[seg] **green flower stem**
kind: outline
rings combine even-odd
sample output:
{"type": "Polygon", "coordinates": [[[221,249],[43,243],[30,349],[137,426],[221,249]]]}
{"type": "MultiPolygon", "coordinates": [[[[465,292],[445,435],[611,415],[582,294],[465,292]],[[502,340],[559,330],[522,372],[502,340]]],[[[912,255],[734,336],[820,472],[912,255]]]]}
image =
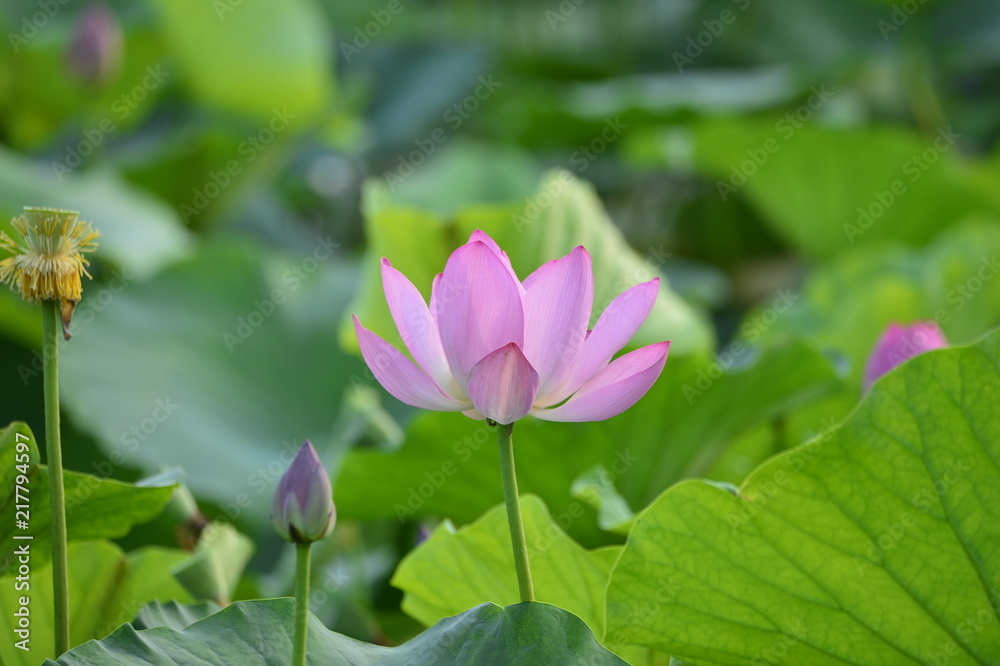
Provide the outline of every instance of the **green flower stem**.
{"type": "Polygon", "coordinates": [[[58,300],[45,300],[42,305],[43,319],[44,399],[47,461],[50,475],[53,578],[56,656],[62,655],[70,646],[68,586],[67,536],[60,430],[60,409],[58,385],[58,350],[61,321],[58,300]]]}
{"type": "Polygon", "coordinates": [[[515,471],[513,445],[511,435],[513,424],[497,424],[501,472],[516,572],[522,602],[534,601],[534,595],[521,511],[515,471]]]}
{"type": "Polygon", "coordinates": [[[292,666],[306,666],[307,625],[309,610],[310,553],[311,543],[296,543],[295,594],[295,612],[294,621],[295,625],[292,666]]]}

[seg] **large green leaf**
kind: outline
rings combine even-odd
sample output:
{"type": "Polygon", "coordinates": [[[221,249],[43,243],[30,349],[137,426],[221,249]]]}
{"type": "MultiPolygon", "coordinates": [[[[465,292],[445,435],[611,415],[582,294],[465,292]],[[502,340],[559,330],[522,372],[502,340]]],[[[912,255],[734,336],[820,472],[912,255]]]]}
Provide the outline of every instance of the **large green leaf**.
{"type": "MultiPolygon", "coordinates": [[[[962,162],[956,136],[945,126],[936,135],[925,138],[895,128],[829,129],[809,120],[796,119],[793,112],[784,117],[759,120],[735,119],[712,119],[693,125],[689,139],[693,145],[695,162],[709,175],[718,194],[727,200],[744,193],[761,211],[778,234],[795,247],[813,256],[828,256],[856,244],[882,240],[925,243],[951,222],[975,211],[997,211],[987,188],[979,189],[970,175],[971,168],[962,162]]],[[[809,102],[819,109],[830,90],[815,93],[809,102]]],[[[652,145],[670,145],[661,138],[645,138],[652,145]]]]}
{"type": "MultiPolygon", "coordinates": [[[[76,645],[92,639],[105,637],[123,623],[131,621],[145,604],[153,600],[190,602],[191,598],[169,574],[170,567],[188,557],[185,551],[155,547],[145,548],[125,554],[116,546],[107,542],[71,542],[68,553],[70,581],[69,587],[71,644],[76,645]]],[[[7,666],[36,666],[44,659],[54,656],[54,636],[52,582],[51,566],[41,564],[36,558],[41,549],[33,542],[31,548],[30,572],[26,578],[12,577],[0,579],[0,609],[7,625],[8,621],[21,606],[20,597],[27,596],[29,600],[30,639],[27,651],[16,648],[14,634],[0,643],[0,662],[7,666]],[[14,582],[27,582],[31,587],[18,588],[14,582]]]]}
{"type": "Polygon", "coordinates": [[[988,664],[1000,661],[1000,627],[997,592],[1000,587],[1000,526],[994,518],[1000,495],[1000,332],[970,347],[934,351],[911,360],[880,380],[855,412],[839,429],[787,452],[755,470],[737,496],[694,480],[672,487],[639,516],[608,586],[608,638],[668,650],[688,663],[770,664],[988,664]]]}
{"type": "MultiPolygon", "coordinates": [[[[391,666],[409,664],[468,664],[501,665],[514,663],[537,664],[622,664],[626,663],[600,646],[582,620],[561,609],[537,602],[503,608],[487,603],[443,621],[402,646],[391,648],[371,645],[330,631],[310,613],[307,654],[309,664],[342,664],[391,666]]],[[[139,631],[127,624],[103,641],[85,644],[60,657],[56,663],[68,666],[159,664],[201,663],[222,666],[264,666],[287,663],[291,657],[294,602],[290,599],[239,602],[180,631],[165,626],[139,631]]]]}
{"type": "MultiPolygon", "coordinates": [[[[404,591],[403,610],[427,626],[442,619],[459,613],[464,609],[487,601],[503,605],[514,604],[519,600],[506,507],[500,504],[476,522],[457,531],[448,521],[439,526],[430,537],[400,563],[391,582],[404,591]]],[[[620,548],[610,547],[587,551],[569,537],[555,521],[541,500],[533,495],[525,495],[520,502],[536,599],[570,611],[585,621],[598,636],[604,631],[604,594],[609,575],[620,548]]],[[[577,516],[566,516],[567,523],[583,514],[581,510],[577,516]]]]}
{"type": "Polygon", "coordinates": [[[317,115],[331,99],[333,81],[327,24],[311,0],[240,2],[225,0],[204,3],[198,0],[157,0],[166,39],[179,65],[184,82],[203,102],[237,114],[251,115],[263,120],[273,117],[275,107],[294,113],[297,124],[317,115]]]}
{"type": "MultiPolygon", "coordinates": [[[[566,172],[554,171],[545,175],[535,195],[516,205],[487,206],[461,210],[449,224],[435,214],[394,205],[387,189],[371,183],[366,193],[366,221],[370,244],[364,285],[348,312],[357,314],[365,326],[392,342],[399,337],[382,293],[378,259],[386,256],[428,298],[432,277],[443,269],[448,255],[477,228],[488,232],[509,255],[519,278],[524,279],[543,263],[569,253],[576,245],[584,245],[592,255],[595,284],[595,318],[617,294],[634,285],[660,275],[662,288],[652,312],[632,341],[636,346],[672,338],[672,353],[676,356],[708,351],[713,346],[713,334],[704,317],[669,288],[662,270],[670,255],[664,246],[649,247],[637,252],[627,242],[604,210],[592,187],[566,172]]],[[[341,341],[347,348],[358,349],[349,316],[342,322],[341,341]]]]}
{"type": "MultiPolygon", "coordinates": [[[[32,566],[39,566],[49,560],[51,547],[50,475],[48,467],[38,464],[38,452],[34,436],[24,423],[14,423],[0,431],[0,462],[4,470],[0,475],[0,576],[16,569],[14,553],[29,537],[32,550],[32,566]],[[23,446],[28,446],[27,452],[20,452],[23,446]]],[[[175,486],[171,484],[159,486],[139,486],[100,476],[64,471],[64,481],[68,539],[75,540],[122,537],[134,526],[147,522],[159,514],[170,499],[175,486]]],[[[108,473],[113,469],[112,463],[105,461],[108,473]]]]}
{"type": "MultiPolygon", "coordinates": [[[[575,480],[598,465],[608,468],[610,481],[633,509],[641,508],[678,479],[705,474],[737,434],[790,408],[804,404],[834,389],[838,382],[828,359],[799,342],[767,352],[754,366],[738,371],[725,368],[749,361],[754,353],[744,346],[739,353],[719,358],[698,356],[669,359],[663,376],[635,407],[608,421],[592,423],[549,423],[526,418],[513,429],[520,491],[539,495],[557,518],[582,508],[584,515],[572,521],[567,531],[587,546],[607,541],[598,528],[593,507],[570,496],[575,480]]],[[[456,414],[426,413],[411,422],[404,445],[396,451],[353,450],[346,458],[333,492],[341,516],[354,518],[446,516],[458,523],[469,523],[503,500],[494,431],[483,423],[456,414]]]]}
{"type": "Polygon", "coordinates": [[[247,514],[262,516],[269,512],[273,487],[305,437],[323,447],[334,428],[345,384],[361,374],[361,362],[336,350],[335,334],[340,309],[353,282],[353,272],[330,253],[329,240],[318,239],[313,253],[303,257],[276,255],[256,246],[213,245],[151,280],[135,284],[118,294],[66,348],[60,359],[64,404],[78,425],[94,434],[109,455],[121,455],[131,464],[155,468],[162,464],[184,467],[188,485],[201,496],[221,502],[229,520],[247,514]]]}

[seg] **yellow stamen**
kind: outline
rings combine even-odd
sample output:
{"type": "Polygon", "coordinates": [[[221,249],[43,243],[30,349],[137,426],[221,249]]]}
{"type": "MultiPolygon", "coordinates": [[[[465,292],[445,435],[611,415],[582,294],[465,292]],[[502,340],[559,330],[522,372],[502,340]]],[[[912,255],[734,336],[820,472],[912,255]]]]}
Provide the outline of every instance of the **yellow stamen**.
{"type": "Polygon", "coordinates": [[[81,275],[90,276],[85,267],[90,264],[81,253],[94,251],[97,247],[96,239],[101,235],[89,223],[78,219],[79,212],[65,210],[25,207],[25,215],[12,220],[12,225],[20,237],[20,243],[0,231],[0,246],[14,255],[0,262],[0,281],[7,284],[30,303],[47,300],[76,303],[80,300],[82,290],[81,275]]]}

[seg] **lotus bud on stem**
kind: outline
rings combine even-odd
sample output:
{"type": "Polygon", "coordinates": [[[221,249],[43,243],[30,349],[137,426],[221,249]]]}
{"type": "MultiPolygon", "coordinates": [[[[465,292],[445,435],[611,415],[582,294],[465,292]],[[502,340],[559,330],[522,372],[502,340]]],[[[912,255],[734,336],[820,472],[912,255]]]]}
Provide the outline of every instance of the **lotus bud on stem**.
{"type": "Polygon", "coordinates": [[[283,538],[295,544],[296,549],[294,630],[292,666],[303,666],[306,662],[307,627],[309,609],[310,549],[312,543],[328,536],[333,530],[336,520],[336,511],[332,498],[332,490],[329,478],[311,443],[307,440],[296,455],[288,469],[279,481],[275,494],[271,517],[274,528],[283,538]]]}

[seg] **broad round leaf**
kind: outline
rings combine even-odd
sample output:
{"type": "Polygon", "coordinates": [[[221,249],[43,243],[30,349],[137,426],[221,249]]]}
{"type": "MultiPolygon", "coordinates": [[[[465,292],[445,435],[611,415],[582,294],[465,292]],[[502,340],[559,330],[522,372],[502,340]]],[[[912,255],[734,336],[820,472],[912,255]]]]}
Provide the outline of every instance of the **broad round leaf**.
{"type": "Polygon", "coordinates": [[[942,663],[964,665],[996,663],[1000,656],[1000,601],[1000,525],[995,519],[1000,493],[1000,332],[973,346],[935,351],[912,359],[878,381],[855,413],[839,428],[783,454],[753,472],[737,496],[709,484],[689,480],[670,489],[639,516],[608,586],[608,639],[658,648],[693,664],[854,664],[866,666],[942,663]]]}
{"type": "MultiPolygon", "coordinates": [[[[391,648],[372,645],[329,631],[313,614],[309,616],[307,659],[313,665],[350,664],[357,666],[401,666],[412,664],[458,665],[463,664],[568,664],[617,665],[626,663],[600,646],[580,618],[548,604],[528,603],[503,608],[487,603],[441,622],[402,646],[391,648]]],[[[179,631],[166,626],[139,631],[127,624],[103,641],[86,643],[48,664],[76,665],[131,666],[137,663],[160,665],[194,663],[221,666],[267,666],[290,662],[295,601],[288,599],[237,602],[220,612],[179,631]]]]}

